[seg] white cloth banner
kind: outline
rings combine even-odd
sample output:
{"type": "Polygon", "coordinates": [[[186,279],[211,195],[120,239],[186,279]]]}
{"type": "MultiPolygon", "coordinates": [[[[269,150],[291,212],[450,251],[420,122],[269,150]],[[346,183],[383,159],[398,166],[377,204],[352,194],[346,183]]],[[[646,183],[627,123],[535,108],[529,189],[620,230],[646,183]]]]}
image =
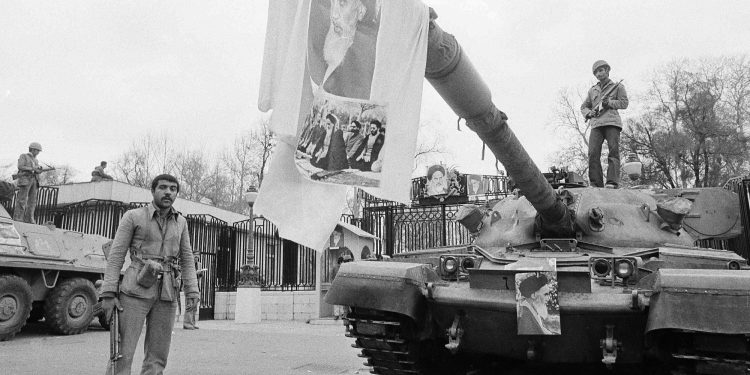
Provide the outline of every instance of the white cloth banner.
{"type": "Polygon", "coordinates": [[[380,198],[407,203],[410,199],[410,180],[417,135],[428,37],[428,8],[418,0],[394,1],[370,0],[274,0],[269,2],[269,13],[258,109],[264,111],[273,110],[270,127],[280,140],[275,149],[255,207],[256,212],[270,220],[279,228],[279,236],[321,251],[338,221],[344,207],[348,186],[357,186],[380,198]]]}

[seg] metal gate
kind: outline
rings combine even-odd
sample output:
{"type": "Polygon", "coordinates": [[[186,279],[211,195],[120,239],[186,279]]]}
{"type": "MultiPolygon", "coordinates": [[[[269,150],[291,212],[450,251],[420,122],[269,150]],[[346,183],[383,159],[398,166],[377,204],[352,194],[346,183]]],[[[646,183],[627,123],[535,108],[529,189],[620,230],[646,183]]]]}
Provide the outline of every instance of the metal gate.
{"type": "Polygon", "coordinates": [[[203,320],[208,319],[213,319],[214,315],[215,301],[215,296],[217,277],[217,254],[223,254],[229,252],[229,233],[226,222],[210,215],[203,214],[186,215],[193,251],[199,252],[199,256],[202,267],[207,269],[202,277],[199,281],[199,285],[201,298],[199,310],[199,319],[203,320]]]}

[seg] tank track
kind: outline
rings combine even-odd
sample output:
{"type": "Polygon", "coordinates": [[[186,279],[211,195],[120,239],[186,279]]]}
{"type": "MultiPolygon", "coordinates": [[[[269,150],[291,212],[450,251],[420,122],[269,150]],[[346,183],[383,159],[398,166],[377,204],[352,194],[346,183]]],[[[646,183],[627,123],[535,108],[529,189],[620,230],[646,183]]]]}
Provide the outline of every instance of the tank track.
{"type": "Polygon", "coordinates": [[[395,375],[403,375],[436,374],[439,370],[433,367],[435,363],[429,359],[440,352],[440,348],[428,342],[420,342],[414,338],[415,332],[413,323],[409,318],[393,313],[371,310],[354,309],[344,320],[346,328],[346,336],[356,339],[353,348],[362,349],[359,356],[366,359],[365,365],[372,367],[370,372],[374,374],[395,375]]]}
{"type": "MultiPolygon", "coordinates": [[[[691,334],[677,335],[682,344],[671,354],[674,364],[672,374],[687,375],[706,375],[711,374],[732,375],[739,374],[746,375],[750,374],[750,338],[741,339],[736,336],[727,342],[717,341],[712,345],[707,346],[693,343],[691,334]]],[[[721,338],[721,335],[713,335],[714,339],[721,338]]]]}

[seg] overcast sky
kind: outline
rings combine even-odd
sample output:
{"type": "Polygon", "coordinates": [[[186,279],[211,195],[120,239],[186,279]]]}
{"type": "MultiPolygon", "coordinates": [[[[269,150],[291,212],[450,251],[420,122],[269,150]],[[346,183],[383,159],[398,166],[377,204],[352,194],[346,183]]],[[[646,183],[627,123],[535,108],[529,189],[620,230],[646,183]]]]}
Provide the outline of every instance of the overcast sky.
{"type": "MultiPolygon", "coordinates": [[[[230,144],[237,135],[252,128],[263,115],[256,109],[268,1],[94,1],[26,1],[2,0],[0,8],[0,166],[14,163],[31,141],[39,141],[45,148],[39,159],[52,164],[69,164],[79,171],[78,180],[88,180],[89,173],[100,160],[115,161],[133,140],[148,133],[165,134],[187,147],[202,147],[213,153],[230,144]]],[[[674,59],[746,54],[750,48],[750,1],[584,1],[578,0],[518,1],[426,0],[438,12],[440,26],[457,37],[492,91],[495,104],[509,115],[511,126],[542,170],[546,168],[550,154],[560,141],[549,130],[552,106],[561,87],[586,88],[596,82],[590,70],[595,59],[606,59],[612,67],[611,78],[623,79],[634,106],[653,70],[674,59]]],[[[458,166],[462,172],[494,173],[494,157],[480,163],[481,143],[468,129],[457,133],[454,114],[426,83],[421,117],[441,133],[453,156],[445,162],[458,166]]]]}

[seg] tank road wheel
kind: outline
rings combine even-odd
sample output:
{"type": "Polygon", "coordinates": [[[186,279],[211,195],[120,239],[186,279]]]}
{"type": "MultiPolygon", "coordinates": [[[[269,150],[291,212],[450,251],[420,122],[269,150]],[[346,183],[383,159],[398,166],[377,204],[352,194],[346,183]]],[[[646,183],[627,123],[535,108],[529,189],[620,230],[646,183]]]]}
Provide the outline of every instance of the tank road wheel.
{"type": "Polygon", "coordinates": [[[353,347],[362,349],[361,357],[366,358],[365,365],[372,366],[372,373],[379,374],[425,374],[465,374],[459,361],[445,349],[443,343],[429,339],[420,339],[414,321],[408,317],[398,314],[382,311],[354,309],[345,319],[347,330],[347,336],[357,339],[353,347]]]}
{"type": "Polygon", "coordinates": [[[94,310],[94,306],[96,302],[96,291],[93,284],[88,280],[81,278],[74,278],[65,280],[59,284],[54,289],[48,296],[46,302],[46,312],[45,319],[50,328],[57,333],[67,335],[79,334],[85,332],[93,319],[94,310]]]}
{"type": "Polygon", "coordinates": [[[4,341],[11,338],[22,329],[28,319],[32,305],[32,294],[30,286],[22,278],[12,275],[0,275],[0,341],[4,341]]]}

